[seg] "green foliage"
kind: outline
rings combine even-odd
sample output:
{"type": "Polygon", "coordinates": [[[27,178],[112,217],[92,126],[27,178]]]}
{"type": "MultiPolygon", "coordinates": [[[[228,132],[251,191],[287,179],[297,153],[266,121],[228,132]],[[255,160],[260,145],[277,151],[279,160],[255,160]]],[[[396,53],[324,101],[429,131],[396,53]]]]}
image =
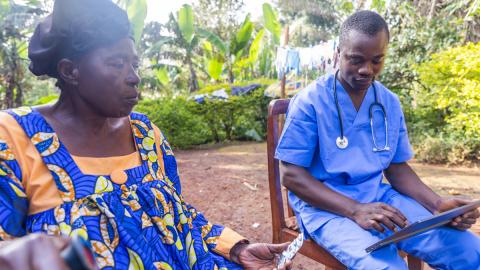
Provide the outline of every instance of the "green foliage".
{"type": "Polygon", "coordinates": [[[54,103],[58,100],[59,96],[57,95],[48,95],[50,96],[45,96],[40,98],[37,100],[32,104],[30,105],[41,105],[54,103]]]}
{"type": "Polygon", "coordinates": [[[262,7],[263,9],[264,27],[271,33],[273,38],[274,44],[278,45],[280,44],[281,26],[277,17],[277,15],[273,9],[268,3],[264,3],[262,7]]]}
{"type": "MultiPolygon", "coordinates": [[[[214,142],[249,139],[256,137],[265,138],[266,134],[266,128],[267,106],[271,99],[263,95],[265,87],[262,87],[247,95],[239,96],[232,96],[227,100],[214,100],[207,99],[202,103],[198,103],[193,100],[188,100],[183,97],[167,97],[159,99],[142,101],[135,109],[141,112],[147,114],[150,118],[163,132],[172,145],[179,148],[187,148],[195,145],[214,142]]],[[[200,91],[207,93],[223,88],[229,89],[228,85],[222,84],[209,86],[200,91]]]]}
{"type": "Polygon", "coordinates": [[[423,86],[418,88],[416,103],[417,118],[413,125],[414,135],[418,141],[422,142],[420,154],[422,159],[433,159],[430,157],[437,155],[438,159],[452,163],[462,162],[466,160],[480,160],[480,54],[480,44],[470,43],[464,46],[451,48],[433,55],[430,60],[418,66],[416,70],[420,76],[420,81],[423,86]],[[427,153],[428,146],[431,146],[432,153],[427,153]]]}
{"type": "Polygon", "coordinates": [[[133,26],[133,32],[135,40],[137,44],[141,41],[140,40],[143,30],[147,13],[147,1],[145,0],[130,0],[127,6],[126,11],[127,9],[128,16],[133,26]]]}
{"type": "Polygon", "coordinates": [[[150,120],[157,125],[169,141],[174,147],[185,148],[192,147],[190,146],[207,143],[213,139],[208,128],[203,120],[202,116],[194,114],[190,111],[188,104],[192,102],[185,99],[187,98],[181,97],[169,97],[153,100],[144,100],[139,103],[135,109],[136,110],[149,116],[150,120]]]}
{"type": "Polygon", "coordinates": [[[409,2],[394,1],[391,6],[389,16],[385,16],[390,28],[390,41],[388,55],[386,59],[385,68],[381,76],[381,80],[385,85],[398,94],[407,102],[411,102],[412,92],[415,82],[419,82],[419,78],[414,66],[428,60],[431,55],[436,52],[445,48],[459,44],[461,40],[461,25],[455,20],[446,20],[442,17],[437,17],[429,19],[416,12],[416,8],[409,2]]]}
{"type": "Polygon", "coordinates": [[[224,63],[222,58],[221,57],[217,57],[215,58],[211,58],[208,63],[208,72],[211,77],[216,80],[219,80],[222,72],[224,63]]]}
{"type": "Polygon", "coordinates": [[[183,37],[188,44],[192,42],[194,35],[194,18],[192,9],[190,5],[186,4],[184,4],[178,13],[178,25],[181,31],[183,37]]]}
{"type": "Polygon", "coordinates": [[[218,49],[222,54],[226,54],[227,52],[227,48],[225,44],[220,37],[213,33],[205,29],[199,28],[197,28],[197,32],[201,37],[206,39],[207,40],[218,49]]]}
{"type": "Polygon", "coordinates": [[[252,36],[253,31],[254,27],[253,23],[250,20],[250,14],[248,14],[245,19],[237,33],[236,33],[234,38],[231,43],[230,48],[232,55],[236,55],[242,50],[246,47],[252,36]]]}

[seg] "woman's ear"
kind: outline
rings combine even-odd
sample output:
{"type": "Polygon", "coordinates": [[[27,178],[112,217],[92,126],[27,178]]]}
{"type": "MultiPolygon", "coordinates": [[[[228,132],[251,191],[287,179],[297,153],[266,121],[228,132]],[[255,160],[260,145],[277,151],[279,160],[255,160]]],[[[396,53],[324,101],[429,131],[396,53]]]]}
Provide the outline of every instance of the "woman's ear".
{"type": "Polygon", "coordinates": [[[65,58],[63,58],[58,62],[57,67],[58,73],[59,75],[59,79],[63,80],[66,84],[74,85],[78,85],[78,83],[79,71],[77,66],[72,60],[65,58]]]}

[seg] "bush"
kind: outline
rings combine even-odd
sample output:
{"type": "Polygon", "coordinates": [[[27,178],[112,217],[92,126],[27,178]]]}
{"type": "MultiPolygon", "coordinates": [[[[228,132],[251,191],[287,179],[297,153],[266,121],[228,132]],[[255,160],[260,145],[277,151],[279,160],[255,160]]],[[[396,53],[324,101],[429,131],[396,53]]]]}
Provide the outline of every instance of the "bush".
{"type": "MultiPolygon", "coordinates": [[[[135,108],[140,112],[147,114],[150,118],[163,132],[172,145],[179,148],[188,148],[192,146],[206,143],[238,140],[265,139],[266,133],[267,106],[271,99],[263,95],[265,87],[260,87],[247,95],[241,96],[230,96],[228,100],[214,99],[207,99],[202,103],[198,103],[193,100],[189,100],[185,97],[169,98],[164,98],[153,100],[144,100],[135,108]]],[[[209,90],[224,88],[224,85],[218,86],[208,86],[209,90]]]]}
{"type": "Polygon", "coordinates": [[[470,144],[465,141],[458,141],[458,140],[443,136],[433,137],[428,136],[422,139],[420,143],[414,144],[417,160],[424,162],[432,163],[463,164],[467,164],[478,158],[474,153],[478,153],[478,149],[474,150],[470,144]]]}
{"type": "Polygon", "coordinates": [[[165,98],[153,100],[143,100],[137,105],[136,110],[149,116],[150,120],[157,125],[164,134],[172,146],[182,148],[187,148],[196,145],[206,143],[212,140],[212,135],[202,116],[191,112],[188,108],[188,101],[183,97],[178,97],[174,98],[165,98]]]}
{"type": "Polygon", "coordinates": [[[420,75],[422,87],[418,87],[416,98],[416,105],[412,126],[414,137],[420,150],[419,155],[420,159],[453,163],[480,160],[480,44],[470,44],[461,47],[451,48],[433,55],[431,60],[418,66],[417,70],[420,75]]]}

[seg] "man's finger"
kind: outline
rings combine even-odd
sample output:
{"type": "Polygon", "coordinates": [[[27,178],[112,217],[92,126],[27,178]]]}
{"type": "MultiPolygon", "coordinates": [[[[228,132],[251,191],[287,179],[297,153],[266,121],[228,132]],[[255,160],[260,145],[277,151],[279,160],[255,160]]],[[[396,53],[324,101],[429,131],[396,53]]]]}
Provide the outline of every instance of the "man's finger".
{"type": "Polygon", "coordinates": [[[402,228],[406,226],[407,224],[407,220],[405,220],[400,216],[395,213],[389,212],[384,213],[389,217],[391,221],[397,225],[402,228]]]}
{"type": "Polygon", "coordinates": [[[471,200],[460,198],[454,198],[453,200],[458,204],[456,205],[460,205],[459,206],[468,204],[472,202],[471,200]]]}
{"type": "Polygon", "coordinates": [[[462,215],[463,218],[472,218],[476,219],[480,217],[480,211],[477,209],[470,211],[462,215]]]}
{"type": "Polygon", "coordinates": [[[467,218],[463,218],[459,223],[460,224],[465,224],[472,225],[476,223],[476,219],[467,218]]]}
{"type": "Polygon", "coordinates": [[[372,223],[372,226],[373,228],[381,233],[384,233],[385,231],[384,227],[383,227],[379,224],[377,222],[373,222],[375,223],[372,223]]]}
{"type": "Polygon", "coordinates": [[[395,230],[395,226],[391,219],[385,215],[375,215],[374,218],[376,221],[381,223],[391,230],[393,231],[395,230]]]}
{"type": "Polygon", "coordinates": [[[464,231],[469,229],[470,227],[471,229],[471,225],[466,224],[462,223],[457,224],[456,226],[454,226],[456,229],[464,231]]]}
{"type": "Polygon", "coordinates": [[[399,216],[402,220],[406,221],[407,219],[400,210],[397,209],[389,205],[385,204],[381,204],[382,208],[389,211],[394,213],[399,216]]]}

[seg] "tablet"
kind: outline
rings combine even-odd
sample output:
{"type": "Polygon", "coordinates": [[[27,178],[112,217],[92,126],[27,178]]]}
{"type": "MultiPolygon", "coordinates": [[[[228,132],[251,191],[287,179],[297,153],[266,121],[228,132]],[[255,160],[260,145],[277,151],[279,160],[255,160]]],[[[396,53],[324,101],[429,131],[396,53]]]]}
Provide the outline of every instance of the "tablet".
{"type": "Polygon", "coordinates": [[[480,207],[480,199],[466,205],[455,208],[445,212],[443,212],[423,220],[415,222],[398,231],[386,238],[366,248],[365,252],[369,253],[375,250],[390,244],[395,243],[402,240],[407,238],[421,233],[428,230],[445,225],[451,221],[455,218],[465,213],[480,207]]]}

